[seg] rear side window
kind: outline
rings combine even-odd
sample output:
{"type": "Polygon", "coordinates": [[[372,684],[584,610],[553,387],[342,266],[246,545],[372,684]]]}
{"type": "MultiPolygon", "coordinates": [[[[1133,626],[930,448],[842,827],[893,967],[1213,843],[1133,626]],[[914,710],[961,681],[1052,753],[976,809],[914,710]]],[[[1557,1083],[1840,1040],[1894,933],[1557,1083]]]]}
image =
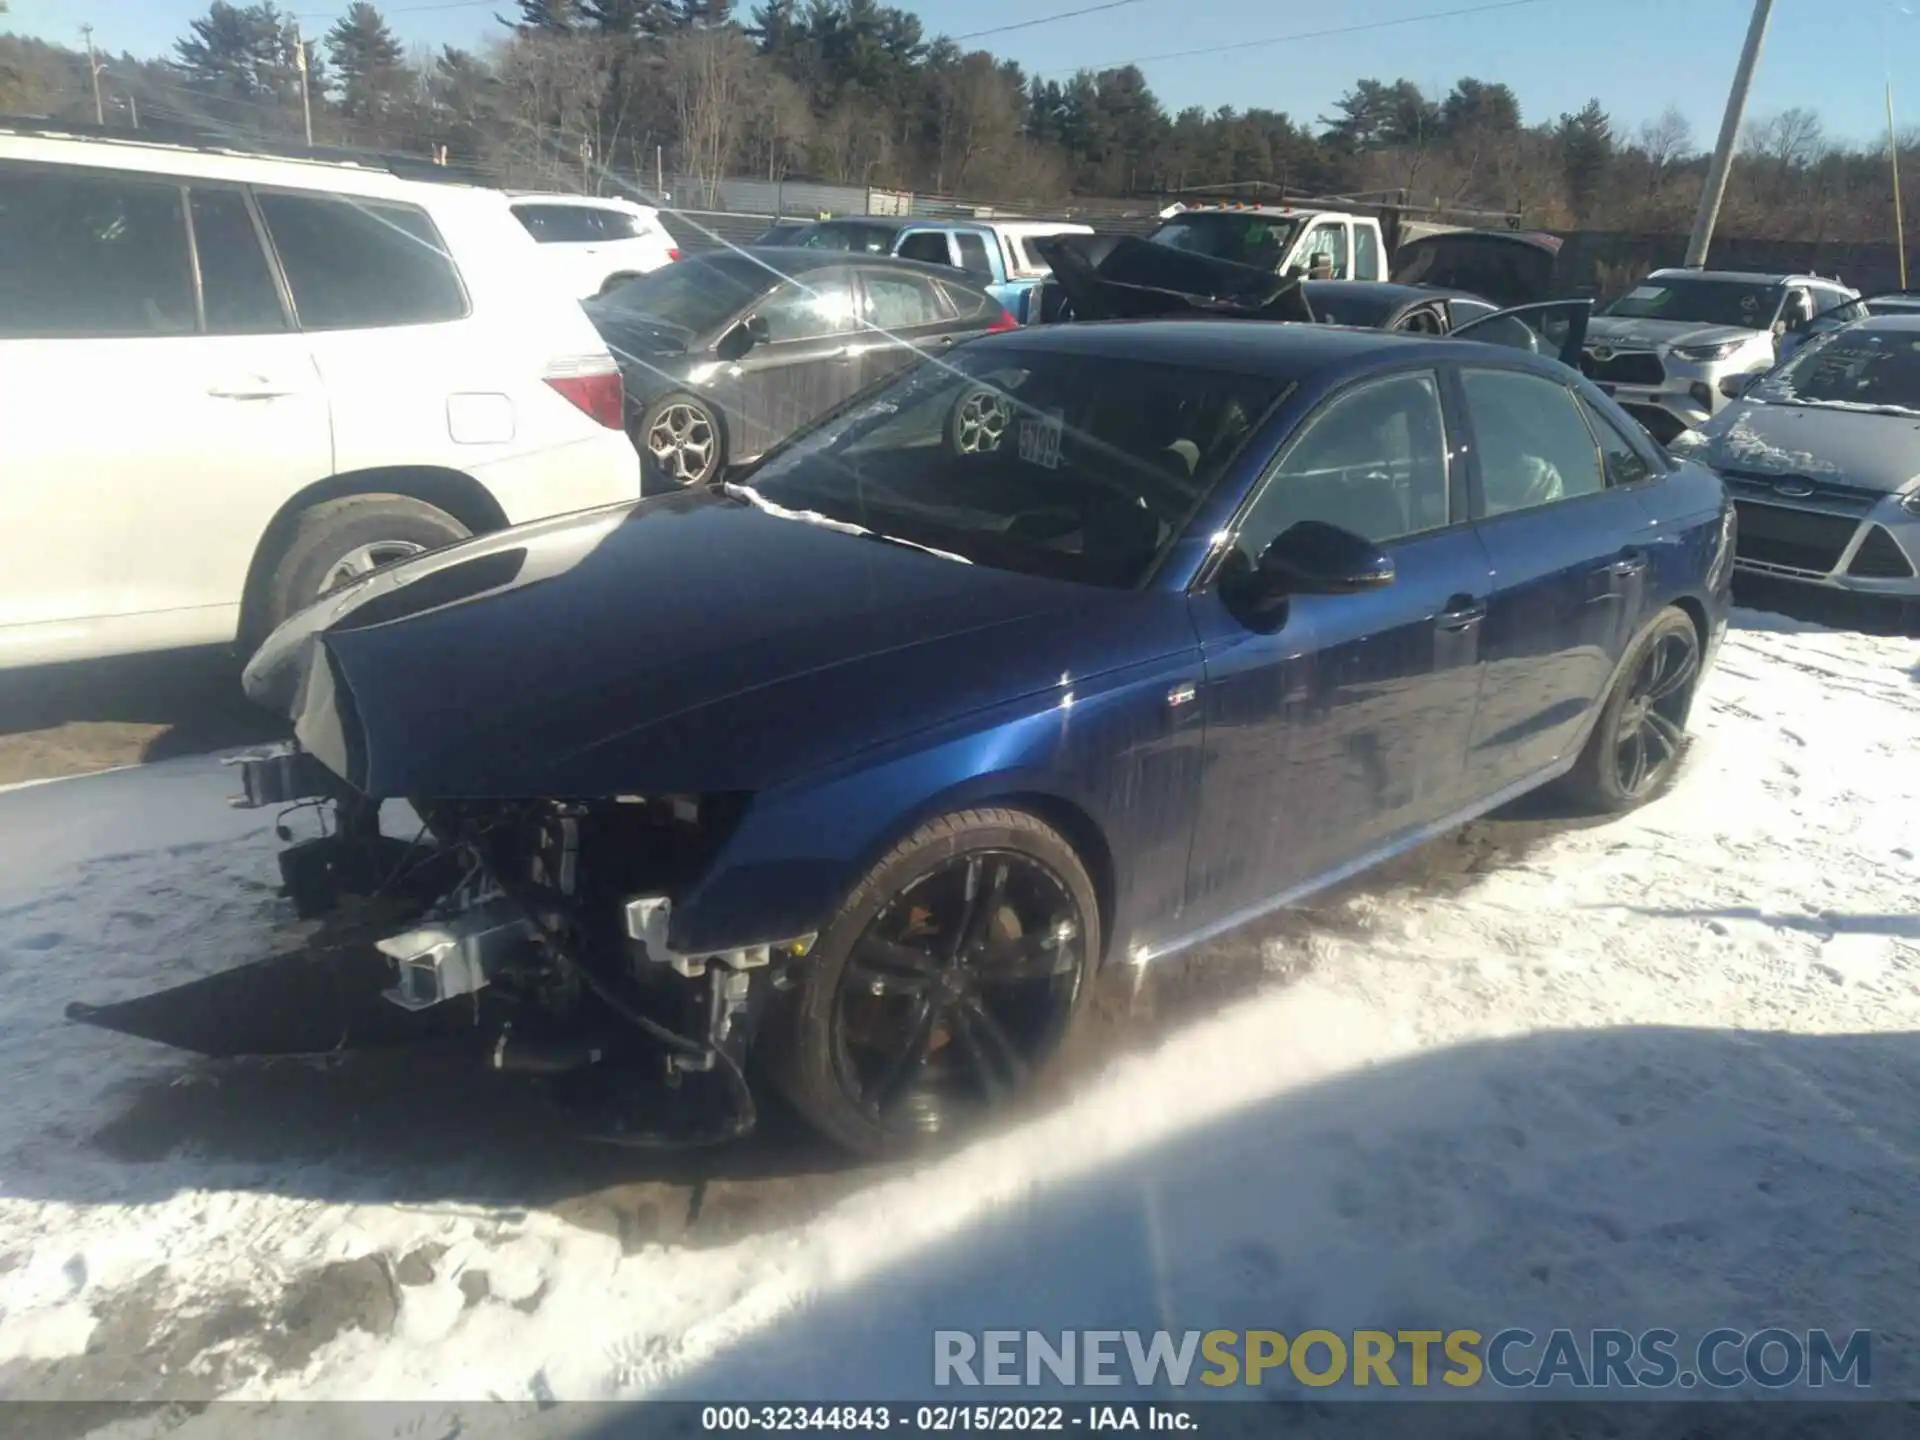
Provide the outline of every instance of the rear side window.
{"type": "Polygon", "coordinates": [[[992,278],[993,269],[985,238],[974,232],[957,232],[954,237],[959,249],[961,268],[968,273],[987,278],[992,278]]]}
{"type": "Polygon", "coordinates": [[[948,237],[944,232],[930,232],[909,233],[901,242],[896,253],[901,257],[917,261],[951,267],[952,260],[948,237]]]}
{"type": "Polygon", "coordinates": [[[416,207],[326,195],[261,192],[257,200],[285,272],[301,328],[309,330],[386,327],[452,321],[467,315],[466,297],[454,265],[429,217],[416,207]]]}
{"type": "Polygon", "coordinates": [[[198,324],[182,189],[174,185],[46,169],[31,171],[0,171],[0,335],[12,337],[71,338],[174,336],[196,333],[198,324]]]}
{"type": "Polygon", "coordinates": [[[1604,472],[1607,484],[1617,486],[1637,483],[1650,478],[1656,473],[1655,467],[1612,420],[1581,397],[1579,405],[1600,445],[1604,472]]]}
{"type": "Polygon", "coordinates": [[[514,213],[531,235],[540,243],[588,243],[635,238],[640,232],[633,217],[623,212],[594,207],[539,204],[514,207],[514,213]]]}
{"type": "Polygon", "coordinates": [[[280,332],[289,327],[265,252],[242,194],[234,190],[195,188],[191,193],[190,206],[196,255],[200,271],[207,333],[227,335],[280,332]]]}
{"type": "Polygon", "coordinates": [[[1484,515],[1491,516],[1531,509],[1605,489],[1600,452],[1573,393],[1558,382],[1518,371],[1463,369],[1462,379],[1479,455],[1484,515]]]}
{"type": "Polygon", "coordinates": [[[955,318],[961,320],[978,320],[985,324],[998,317],[1002,307],[993,298],[964,284],[935,282],[955,318]]]}
{"type": "Polygon", "coordinates": [[[867,271],[862,274],[866,300],[865,318],[868,324],[889,331],[922,327],[942,323],[948,318],[938,290],[930,279],[916,275],[867,271]]]}
{"type": "Polygon", "coordinates": [[[1355,263],[1355,278],[1362,280],[1378,280],[1382,278],[1382,269],[1379,236],[1371,225],[1356,223],[1353,228],[1353,236],[1355,263]]]}

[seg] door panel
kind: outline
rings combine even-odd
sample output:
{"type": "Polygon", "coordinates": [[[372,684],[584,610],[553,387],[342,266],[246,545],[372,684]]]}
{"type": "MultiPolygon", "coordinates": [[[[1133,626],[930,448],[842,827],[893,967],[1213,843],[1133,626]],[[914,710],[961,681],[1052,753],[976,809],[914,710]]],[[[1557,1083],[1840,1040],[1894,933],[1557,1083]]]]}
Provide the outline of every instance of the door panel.
{"type": "Polygon", "coordinates": [[[783,281],[754,313],[767,322],[768,337],[712,383],[709,391],[725,412],[732,462],[746,462],[856,392],[862,381],[866,338],[857,333],[856,297],[850,268],[808,272],[804,283],[783,281]]]}
{"type": "Polygon", "coordinates": [[[1564,760],[1585,734],[1589,715],[1601,699],[1640,609],[1654,527],[1628,488],[1607,485],[1602,455],[1572,390],[1544,377],[1521,372],[1466,368],[1460,373],[1461,394],[1472,429],[1475,514],[1492,568],[1492,597],[1484,637],[1486,675],[1469,758],[1469,782],[1480,795],[1490,794],[1564,760]]]}
{"type": "Polygon", "coordinates": [[[1422,370],[1362,383],[1338,396],[1310,417],[1241,521],[1218,583],[1193,600],[1203,648],[1208,762],[1189,878],[1190,912],[1198,926],[1254,909],[1458,808],[1480,681],[1480,623],[1489,567],[1474,527],[1454,520],[1457,510],[1436,377],[1422,370]],[[1296,597],[1273,619],[1253,623],[1230,599],[1233,573],[1252,566],[1271,539],[1304,519],[1334,523],[1385,545],[1395,562],[1396,579],[1384,589],[1357,595],[1296,597]]]}

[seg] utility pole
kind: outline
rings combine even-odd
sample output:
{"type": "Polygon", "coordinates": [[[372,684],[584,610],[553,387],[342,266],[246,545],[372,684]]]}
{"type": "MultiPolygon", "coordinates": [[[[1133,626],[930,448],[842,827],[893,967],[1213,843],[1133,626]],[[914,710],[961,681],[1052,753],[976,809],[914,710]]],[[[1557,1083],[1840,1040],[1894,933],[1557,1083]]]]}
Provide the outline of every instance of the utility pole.
{"type": "Polygon", "coordinates": [[[1900,287],[1902,291],[1907,289],[1908,277],[1904,238],[1904,221],[1900,191],[1898,141],[1895,126],[1890,78],[1886,84],[1886,101],[1896,243],[1899,266],[1900,287]]]}
{"type": "Polygon", "coordinates": [[[307,49],[296,21],[294,29],[296,44],[296,62],[299,75],[306,145],[313,146],[312,115],[309,86],[309,69],[307,49]]]}
{"type": "Polygon", "coordinates": [[[137,131],[140,127],[138,113],[137,96],[129,94],[128,99],[132,128],[137,131]]]}
{"type": "Polygon", "coordinates": [[[100,79],[103,67],[98,60],[93,43],[93,28],[89,23],[80,27],[85,43],[97,124],[104,126],[104,109],[100,79]]]}
{"type": "Polygon", "coordinates": [[[1738,133],[1772,6],[1772,0],[1757,0],[1731,87],[1721,127],[1691,233],[1684,263],[1687,268],[1703,268],[1722,202],[1738,133]]]}

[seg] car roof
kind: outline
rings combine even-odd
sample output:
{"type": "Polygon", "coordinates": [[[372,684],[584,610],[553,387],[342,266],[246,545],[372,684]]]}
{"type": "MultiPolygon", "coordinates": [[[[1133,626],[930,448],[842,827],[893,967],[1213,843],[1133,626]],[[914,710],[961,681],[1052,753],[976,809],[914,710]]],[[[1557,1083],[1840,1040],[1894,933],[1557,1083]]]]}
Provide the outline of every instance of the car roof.
{"type": "Polygon", "coordinates": [[[1756,284],[1778,285],[1798,281],[1816,282],[1838,286],[1842,283],[1830,277],[1799,273],[1781,272],[1772,273],[1694,269],[1683,267],[1664,267],[1650,272],[1648,279],[1686,277],[1756,284]]]}
{"type": "Polygon", "coordinates": [[[1293,379],[1302,368],[1334,366],[1379,350],[1404,355],[1412,338],[1384,330],[1249,320],[1200,318],[1098,321],[1024,327],[973,342],[1062,354],[1100,356],[1293,379]]]}
{"type": "Polygon", "coordinates": [[[598,208],[622,211],[655,208],[641,202],[619,197],[598,197],[559,192],[539,192],[509,191],[509,196],[513,205],[562,205],[572,207],[598,208]]]}
{"type": "Polygon", "coordinates": [[[783,246],[768,245],[733,247],[698,252],[681,261],[681,265],[724,261],[731,257],[740,256],[757,263],[769,271],[784,276],[796,276],[822,269],[848,266],[923,275],[969,289],[982,288],[970,276],[951,267],[886,255],[826,249],[809,249],[783,246]]]}
{"type": "Polygon", "coordinates": [[[1920,309],[1911,311],[1869,314],[1846,328],[1850,330],[1887,331],[1902,333],[1920,333],[1920,309]]]}

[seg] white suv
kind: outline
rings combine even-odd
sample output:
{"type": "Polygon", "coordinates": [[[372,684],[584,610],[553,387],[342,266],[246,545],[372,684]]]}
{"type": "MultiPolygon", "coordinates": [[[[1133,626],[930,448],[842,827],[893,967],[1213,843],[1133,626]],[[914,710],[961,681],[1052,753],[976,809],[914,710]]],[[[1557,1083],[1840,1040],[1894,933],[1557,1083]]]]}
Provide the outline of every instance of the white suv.
{"type": "Polygon", "coordinates": [[[397,164],[275,157],[204,146],[67,135],[15,123],[0,127],[0,590],[0,669],[186,646],[258,642],[277,622],[330,588],[382,563],[521,521],[638,497],[639,461],[623,429],[623,385],[615,362],[575,300],[553,283],[528,283],[538,252],[501,193],[448,179],[404,178],[397,164]]]}
{"type": "Polygon", "coordinates": [[[516,193],[511,201],[514,214],[539,244],[541,253],[562,284],[578,298],[589,298],[681,258],[680,253],[655,209],[622,199],[559,194],[516,193]]]}

